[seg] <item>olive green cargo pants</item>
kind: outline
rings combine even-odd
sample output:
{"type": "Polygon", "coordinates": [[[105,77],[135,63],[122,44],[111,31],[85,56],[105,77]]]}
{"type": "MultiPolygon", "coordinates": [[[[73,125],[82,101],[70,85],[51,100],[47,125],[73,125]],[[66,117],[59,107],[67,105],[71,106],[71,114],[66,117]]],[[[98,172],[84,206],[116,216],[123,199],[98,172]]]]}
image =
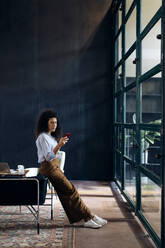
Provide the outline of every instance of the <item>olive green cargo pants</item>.
{"type": "Polygon", "coordinates": [[[74,185],[69,181],[61,170],[59,166],[59,160],[55,159],[49,162],[47,161],[42,162],[39,170],[40,174],[41,174],[47,177],[53,186],[58,196],[67,216],[71,224],[75,222],[77,222],[83,219],[86,221],[90,220],[93,217],[89,208],[85,205],[80,196],[74,185]]]}

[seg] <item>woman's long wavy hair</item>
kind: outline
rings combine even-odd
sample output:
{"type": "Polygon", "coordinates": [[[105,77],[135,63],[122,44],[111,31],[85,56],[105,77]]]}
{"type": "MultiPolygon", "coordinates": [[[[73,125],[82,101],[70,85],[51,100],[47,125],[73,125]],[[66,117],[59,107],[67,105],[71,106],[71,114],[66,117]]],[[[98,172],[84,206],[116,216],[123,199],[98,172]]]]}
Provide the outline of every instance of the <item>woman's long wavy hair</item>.
{"type": "Polygon", "coordinates": [[[56,118],[57,120],[57,127],[54,133],[53,131],[51,134],[58,142],[61,137],[62,133],[62,131],[61,127],[57,113],[51,109],[45,109],[45,110],[41,112],[37,120],[35,132],[36,139],[41,133],[46,132],[48,132],[48,122],[50,118],[56,118]]]}

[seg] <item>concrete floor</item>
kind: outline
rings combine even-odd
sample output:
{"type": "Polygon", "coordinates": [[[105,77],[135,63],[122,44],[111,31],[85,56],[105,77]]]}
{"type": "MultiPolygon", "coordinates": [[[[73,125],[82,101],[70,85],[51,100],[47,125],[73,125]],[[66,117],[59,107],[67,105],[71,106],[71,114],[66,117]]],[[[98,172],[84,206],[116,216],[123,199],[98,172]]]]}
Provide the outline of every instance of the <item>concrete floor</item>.
{"type": "Polygon", "coordinates": [[[156,247],[141,224],[135,216],[131,211],[127,203],[121,196],[114,183],[110,184],[106,182],[86,181],[72,181],[77,188],[81,196],[87,205],[92,211],[94,213],[108,220],[108,224],[103,227],[103,228],[95,230],[93,229],[81,228],[77,225],[74,230],[74,248],[138,248],[154,248],[156,247]]]}

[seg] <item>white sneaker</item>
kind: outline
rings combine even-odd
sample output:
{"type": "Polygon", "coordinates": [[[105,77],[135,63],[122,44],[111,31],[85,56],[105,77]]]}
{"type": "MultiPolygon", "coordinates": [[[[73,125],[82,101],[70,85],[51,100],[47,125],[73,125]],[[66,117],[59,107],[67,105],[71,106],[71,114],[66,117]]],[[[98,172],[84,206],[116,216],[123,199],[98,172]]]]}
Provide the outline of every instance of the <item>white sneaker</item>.
{"type": "Polygon", "coordinates": [[[97,223],[92,219],[84,223],[84,227],[93,228],[95,229],[100,228],[103,226],[97,223]]]}
{"type": "Polygon", "coordinates": [[[96,215],[94,215],[94,218],[92,220],[96,223],[102,226],[106,224],[107,224],[107,220],[104,219],[96,215]]]}

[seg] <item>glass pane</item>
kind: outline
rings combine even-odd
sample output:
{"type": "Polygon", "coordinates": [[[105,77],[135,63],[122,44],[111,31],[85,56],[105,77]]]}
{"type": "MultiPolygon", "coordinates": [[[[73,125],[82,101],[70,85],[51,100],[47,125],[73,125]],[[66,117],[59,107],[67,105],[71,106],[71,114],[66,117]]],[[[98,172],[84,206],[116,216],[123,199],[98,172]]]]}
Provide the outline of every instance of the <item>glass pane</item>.
{"type": "Polygon", "coordinates": [[[161,40],[159,39],[157,39],[157,35],[160,34],[161,34],[161,21],[158,21],[151,30],[145,37],[142,41],[142,74],[143,74],[161,62],[161,40]]]}
{"type": "Polygon", "coordinates": [[[160,177],[161,170],[160,163],[160,159],[158,159],[158,154],[160,154],[160,138],[161,134],[160,131],[148,130],[141,130],[141,162],[143,165],[145,167],[159,177],[160,177]]]}
{"type": "Polygon", "coordinates": [[[141,23],[142,27],[142,31],[149,22],[155,14],[159,8],[160,8],[162,4],[162,0],[152,0],[152,4],[149,4],[148,1],[144,0],[141,0],[141,13],[142,25],[141,23]]]}
{"type": "Polygon", "coordinates": [[[117,69],[116,74],[116,83],[115,92],[119,91],[121,89],[122,83],[122,70],[121,66],[117,69]]]}
{"type": "Polygon", "coordinates": [[[126,82],[126,86],[130,84],[136,80],[136,66],[137,65],[133,64],[133,61],[136,57],[136,49],[127,59],[125,62],[125,68],[126,82]]]}
{"type": "Polygon", "coordinates": [[[126,15],[131,6],[133,2],[133,0],[126,0],[126,15]]]}
{"type": "Polygon", "coordinates": [[[160,237],[161,221],[161,190],[159,186],[158,186],[146,176],[145,175],[141,173],[141,179],[142,197],[142,210],[143,214],[148,221],[160,237]]]}
{"type": "Polygon", "coordinates": [[[116,19],[116,25],[117,29],[116,27],[116,33],[117,33],[119,28],[120,28],[122,21],[122,3],[121,3],[117,12],[116,19]]]}
{"type": "Polygon", "coordinates": [[[161,83],[161,73],[154,75],[153,77],[146,80],[142,83],[142,122],[145,123],[149,123],[154,124],[154,122],[152,121],[156,121],[155,125],[156,124],[160,124],[161,114],[161,94],[162,90],[161,83]]]}
{"type": "Polygon", "coordinates": [[[135,181],[136,175],[135,168],[134,166],[130,164],[125,162],[126,164],[126,174],[125,189],[126,192],[129,196],[135,203],[136,200],[136,179],[135,181]]]}
{"type": "Polygon", "coordinates": [[[134,123],[133,116],[136,111],[136,89],[135,87],[133,88],[127,92],[126,93],[126,123],[134,123]]]}
{"type": "Polygon", "coordinates": [[[117,114],[116,112],[117,118],[117,122],[122,122],[122,104],[123,106],[122,101],[122,96],[121,95],[117,97],[117,114]]]}
{"type": "Polygon", "coordinates": [[[125,132],[125,152],[124,152],[126,156],[130,158],[131,160],[135,161],[135,153],[134,146],[135,148],[134,144],[135,146],[134,130],[132,129],[127,129],[126,127],[125,132]]]}
{"type": "Polygon", "coordinates": [[[116,58],[115,65],[117,65],[117,63],[121,60],[122,56],[122,34],[121,31],[115,43],[116,49],[117,55],[116,53],[116,58]]]}
{"type": "Polygon", "coordinates": [[[126,39],[125,37],[126,43],[126,53],[128,50],[133,44],[136,40],[136,8],[134,8],[134,9],[126,24],[125,29],[126,27],[126,39]]]}

